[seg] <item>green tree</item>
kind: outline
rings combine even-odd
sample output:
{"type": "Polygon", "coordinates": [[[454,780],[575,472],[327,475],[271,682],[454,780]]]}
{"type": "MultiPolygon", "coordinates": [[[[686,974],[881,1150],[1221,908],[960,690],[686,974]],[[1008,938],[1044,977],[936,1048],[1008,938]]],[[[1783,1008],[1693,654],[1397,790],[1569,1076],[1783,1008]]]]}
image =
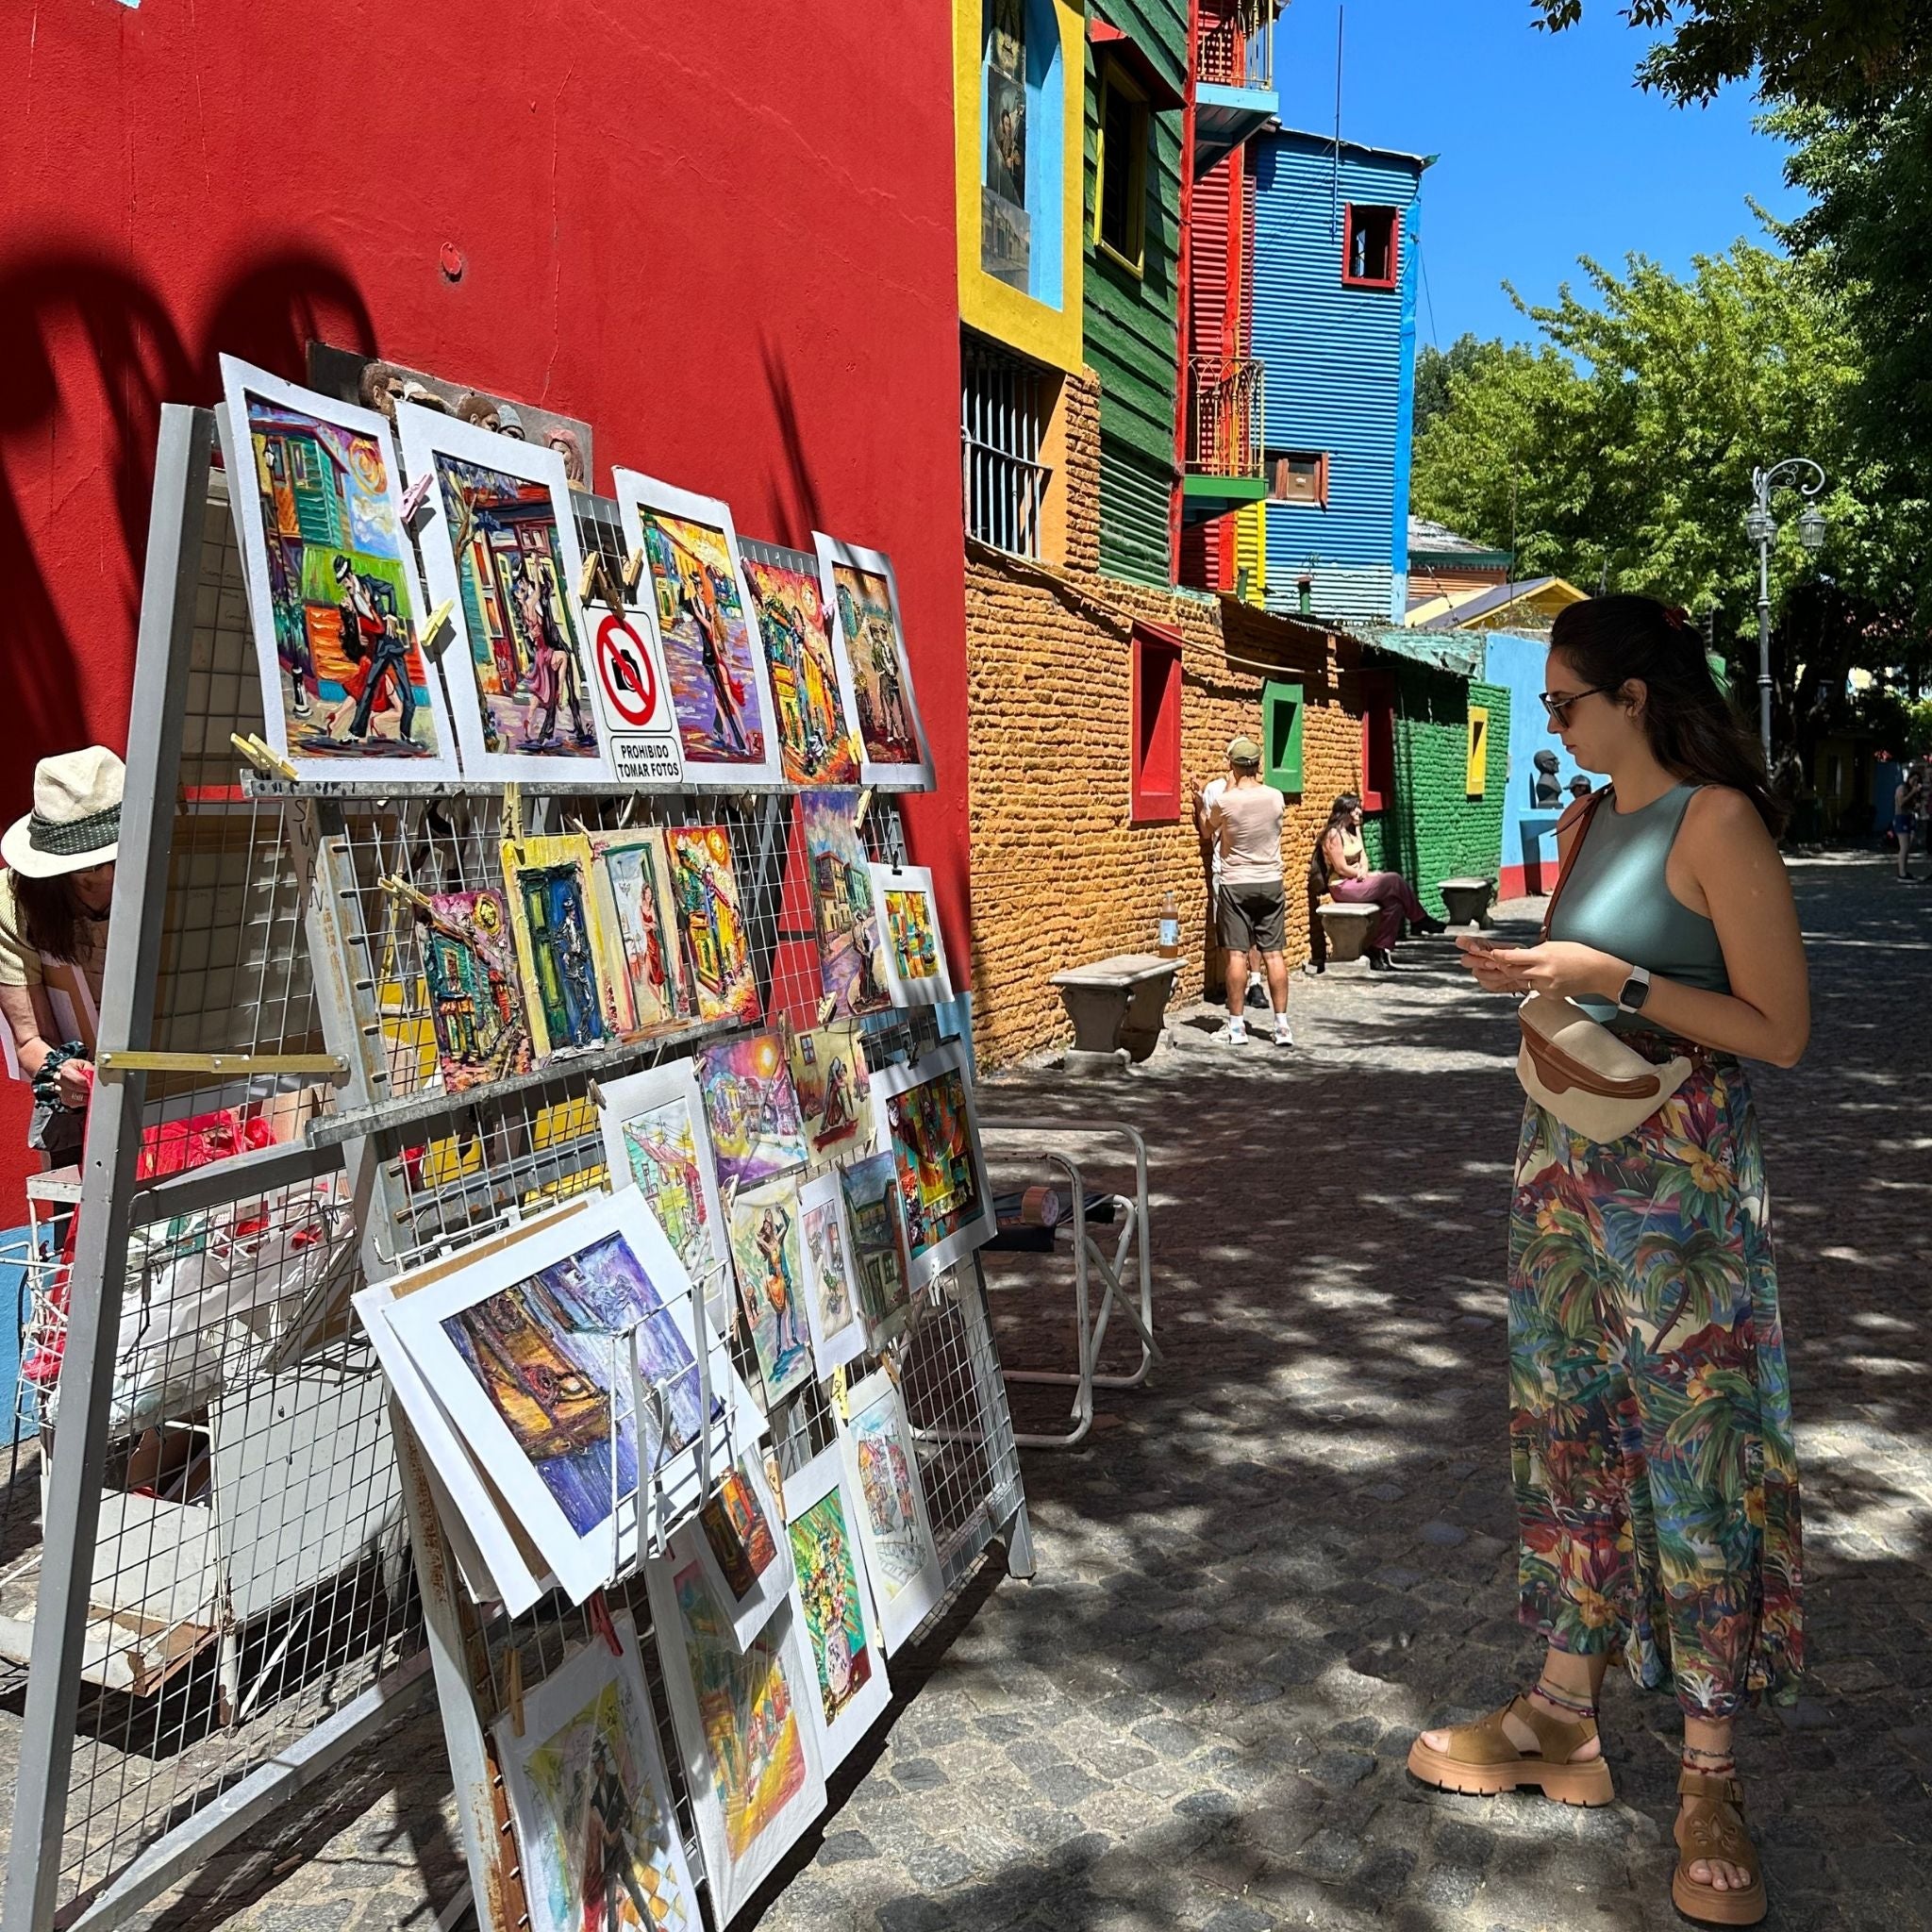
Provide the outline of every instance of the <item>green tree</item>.
{"type": "Polygon", "coordinates": [[[1448,405],[1450,380],[1474,365],[1485,344],[1472,332],[1464,332],[1445,352],[1429,343],[1423,346],[1417,359],[1414,383],[1414,429],[1418,434],[1448,405]]]}

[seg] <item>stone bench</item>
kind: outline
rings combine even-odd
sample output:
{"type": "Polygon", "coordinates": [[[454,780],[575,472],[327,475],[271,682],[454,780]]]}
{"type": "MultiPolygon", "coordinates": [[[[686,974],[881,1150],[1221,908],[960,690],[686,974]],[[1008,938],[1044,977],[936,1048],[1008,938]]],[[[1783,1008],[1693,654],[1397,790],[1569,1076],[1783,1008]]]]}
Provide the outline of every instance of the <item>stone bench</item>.
{"type": "Polygon", "coordinates": [[[1364,957],[1375,927],[1382,916],[1381,908],[1374,905],[1359,905],[1323,901],[1313,908],[1325,938],[1325,961],[1346,963],[1357,960],[1364,957]]]}
{"type": "Polygon", "coordinates": [[[1069,1072],[1090,1072],[1121,1065],[1122,1049],[1132,1061],[1145,1061],[1159,1041],[1166,1006],[1182,961],[1155,955],[1137,954],[1119,956],[1056,974],[1051,982],[1058,991],[1075,1035],[1066,1061],[1069,1072]]]}
{"type": "Polygon", "coordinates": [[[1466,924],[1479,926],[1487,924],[1489,912],[1495,890],[1493,882],[1486,878],[1459,877],[1438,881],[1438,891],[1445,906],[1446,923],[1451,925],[1466,924]]]}

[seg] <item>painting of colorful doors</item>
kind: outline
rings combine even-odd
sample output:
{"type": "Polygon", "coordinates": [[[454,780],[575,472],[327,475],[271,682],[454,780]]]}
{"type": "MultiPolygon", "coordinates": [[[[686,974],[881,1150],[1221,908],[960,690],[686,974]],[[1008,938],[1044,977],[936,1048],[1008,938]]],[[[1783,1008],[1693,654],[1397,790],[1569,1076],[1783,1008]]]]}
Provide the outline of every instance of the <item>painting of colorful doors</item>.
{"type": "Polygon", "coordinates": [[[820,1165],[854,1149],[870,1146],[874,1138],[874,1120],[867,1066],[859,1026],[850,1020],[819,1028],[800,1028],[790,1035],[789,1058],[812,1165],[820,1165]]]}
{"type": "Polygon", "coordinates": [[[424,971],[444,1086],[455,1092],[532,1068],[534,1053],[523,998],[508,905],[502,891],[488,890],[429,895],[418,916],[424,971]]]}
{"type": "Polygon", "coordinates": [[[402,521],[401,475],[389,425],[376,413],[320,396],[224,355],[221,430],[262,688],[265,733],[272,747],[311,774],[339,778],[457,776],[458,754],[440,684],[425,660],[418,630],[427,615],[402,521]]]}
{"type": "Polygon", "coordinates": [[[784,777],[800,787],[845,786],[858,783],[860,759],[851,695],[839,671],[816,561],[810,554],[749,542],[742,545],[745,575],[758,616],[772,681],[784,777]]]}
{"type": "Polygon", "coordinates": [[[660,1030],[692,1017],[694,1007],[679,940],[668,847],[661,831],[591,832],[593,883],[603,935],[611,951],[604,965],[616,1005],[615,1030],[626,1035],[660,1030]]]}
{"type": "Polygon", "coordinates": [[[708,1044],[696,1055],[696,1069],[721,1188],[752,1185],[806,1165],[808,1154],[786,1053],[776,1034],[768,1032],[708,1044]]]}
{"type": "Polygon", "coordinates": [[[855,699],[861,747],[861,783],[928,790],[934,782],[934,768],[917,706],[901,619],[896,575],[889,558],[814,531],[823,593],[833,620],[835,649],[855,699]]]}
{"type": "Polygon", "coordinates": [[[836,1012],[850,1015],[883,1010],[892,1004],[879,970],[880,923],[864,850],[856,825],[858,793],[853,789],[802,792],[799,808],[810,881],[824,993],[834,1001],[836,1012]]]}
{"type": "Polygon", "coordinates": [[[741,1191],[730,1198],[725,1213],[745,1326],[761,1373],[767,1412],[814,1376],[796,1183],[788,1177],[741,1191]]]}
{"type": "Polygon", "coordinates": [[[741,572],[729,507],[622,468],[612,474],[627,528],[645,559],[689,784],[720,785],[782,778],[761,637],[741,572]]]}
{"type": "Polygon", "coordinates": [[[728,831],[723,824],[667,828],[665,836],[676,918],[699,1019],[756,1023],[762,1015],[728,831]]]}
{"type": "Polygon", "coordinates": [[[870,869],[874,898],[881,908],[886,941],[882,956],[882,977],[894,1004],[903,1007],[941,1004],[954,998],[939,922],[932,874],[926,868],[873,863],[870,869]]]}
{"type": "Polygon", "coordinates": [[[909,1302],[911,1281],[895,1159],[888,1151],[855,1161],[839,1171],[852,1242],[851,1259],[871,1343],[874,1346],[894,1327],[901,1325],[909,1302]]]}
{"type": "Polygon", "coordinates": [[[608,997],[600,968],[608,952],[591,886],[592,857],[589,840],[579,834],[509,841],[503,846],[506,885],[532,1035],[540,1057],[594,1045],[614,1032],[615,998],[608,997]]]}
{"type": "Polygon", "coordinates": [[[453,604],[457,643],[443,658],[466,771],[473,775],[505,780],[554,774],[559,765],[580,775],[611,776],[578,589],[582,568],[563,460],[558,453],[412,404],[399,404],[396,416],[410,477],[432,476],[433,521],[423,531],[423,555],[432,595],[453,604]]]}

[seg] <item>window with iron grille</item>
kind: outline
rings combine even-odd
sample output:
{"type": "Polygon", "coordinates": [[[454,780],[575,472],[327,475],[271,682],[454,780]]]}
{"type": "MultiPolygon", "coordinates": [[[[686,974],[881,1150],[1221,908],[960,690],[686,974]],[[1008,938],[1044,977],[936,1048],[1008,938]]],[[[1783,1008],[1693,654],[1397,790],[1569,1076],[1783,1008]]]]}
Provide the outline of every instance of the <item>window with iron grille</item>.
{"type": "Polygon", "coordinates": [[[962,343],[961,430],[967,535],[996,548],[1027,558],[1041,557],[1041,522],[1052,471],[1041,459],[1053,406],[1056,379],[1049,372],[988,341],[969,334],[962,343]]]}

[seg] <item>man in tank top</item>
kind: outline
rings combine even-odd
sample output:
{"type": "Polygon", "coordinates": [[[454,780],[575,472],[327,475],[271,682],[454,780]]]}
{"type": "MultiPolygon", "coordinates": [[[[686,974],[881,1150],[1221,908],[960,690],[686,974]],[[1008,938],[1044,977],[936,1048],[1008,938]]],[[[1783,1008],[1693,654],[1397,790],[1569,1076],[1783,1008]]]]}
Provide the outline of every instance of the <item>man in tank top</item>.
{"type": "Polygon", "coordinates": [[[1273,1041],[1278,1046],[1293,1044],[1287,1010],[1289,980],[1285,951],[1285,908],[1280,842],[1284,805],[1282,795],[1260,780],[1260,747],[1251,739],[1240,736],[1228,747],[1229,774],[1225,788],[1208,808],[1207,822],[1220,856],[1218,932],[1225,956],[1225,991],[1229,1018],[1222,1038],[1236,1045],[1248,1038],[1242,1012],[1251,956],[1258,956],[1266,974],[1274,1017],[1273,1041]]]}

